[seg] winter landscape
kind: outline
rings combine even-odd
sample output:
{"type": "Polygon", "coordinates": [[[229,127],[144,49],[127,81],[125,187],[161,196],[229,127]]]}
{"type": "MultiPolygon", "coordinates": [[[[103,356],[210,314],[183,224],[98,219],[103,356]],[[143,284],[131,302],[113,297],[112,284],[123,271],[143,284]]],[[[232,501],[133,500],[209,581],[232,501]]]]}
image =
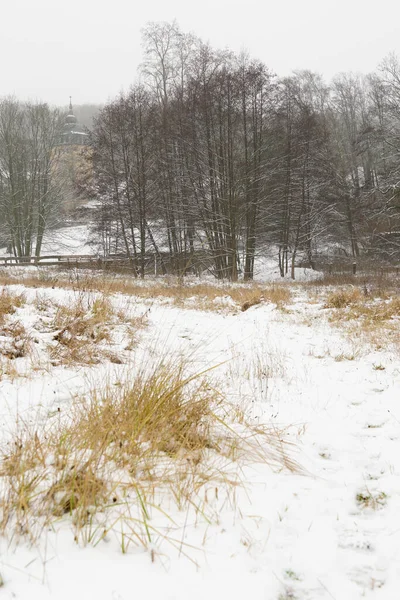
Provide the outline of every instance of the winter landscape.
{"type": "Polygon", "coordinates": [[[400,566],[398,549],[400,489],[399,438],[399,312],[398,281],[380,275],[366,286],[360,278],[349,283],[308,279],[302,283],[216,284],[212,281],[161,279],[141,282],[79,271],[31,271],[25,268],[3,274],[1,300],[2,398],[1,557],[2,593],[9,598],[68,598],[72,597],[132,598],[132,588],[143,590],[145,597],[184,598],[216,597],[222,594],[236,599],[249,592],[253,598],[396,598],[400,566]]]}
{"type": "MultiPolygon", "coordinates": [[[[68,14],[88,26],[74,29],[58,7],[48,16],[48,0],[25,1],[20,37],[14,33],[0,50],[23,44],[37,66],[4,67],[0,95],[0,597],[9,599],[184,600],[315,600],[398,599],[400,578],[400,58],[382,42],[390,33],[374,39],[383,52],[372,66],[367,62],[368,44],[355,49],[362,21],[370,34],[389,23],[376,12],[372,29],[366,7],[356,0],[360,12],[344,7],[361,24],[346,47],[346,25],[308,0],[301,11],[294,2],[289,17],[270,7],[277,20],[267,36],[257,21],[243,7],[222,0],[191,9],[174,0],[169,8],[155,1],[135,11],[123,0],[99,14],[92,3],[71,0],[68,14]],[[233,29],[255,49],[260,38],[283,72],[276,73],[265,52],[258,57],[229,42],[233,29]],[[171,8],[212,37],[218,15],[224,24],[212,42],[177,25],[171,8]],[[337,25],[333,51],[320,35],[327,18],[337,25]],[[328,66],[319,74],[314,44],[305,52],[311,38],[328,66]],[[131,74],[132,50],[138,37],[137,76],[131,74]],[[365,74],[342,68],[343,64],[365,65],[365,74]],[[342,52],[334,59],[339,32],[343,31],[342,52]],[[291,72],[284,65],[285,48],[290,50],[291,72]],[[45,53],[48,69],[43,72],[40,51],[45,53]],[[37,25],[34,43],[28,22],[37,25]],[[204,17],[210,4],[215,18],[204,17]]],[[[9,23],[15,23],[18,8],[8,7],[9,23]]]]}

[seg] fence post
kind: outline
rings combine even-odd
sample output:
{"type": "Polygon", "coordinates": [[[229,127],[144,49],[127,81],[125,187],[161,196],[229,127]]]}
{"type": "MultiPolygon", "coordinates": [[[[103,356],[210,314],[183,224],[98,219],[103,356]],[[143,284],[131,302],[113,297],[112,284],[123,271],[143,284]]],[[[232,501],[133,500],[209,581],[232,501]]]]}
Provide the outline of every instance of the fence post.
{"type": "Polygon", "coordinates": [[[357,266],[356,262],[353,262],[352,267],[352,271],[353,275],[356,275],[357,270],[357,266]]]}

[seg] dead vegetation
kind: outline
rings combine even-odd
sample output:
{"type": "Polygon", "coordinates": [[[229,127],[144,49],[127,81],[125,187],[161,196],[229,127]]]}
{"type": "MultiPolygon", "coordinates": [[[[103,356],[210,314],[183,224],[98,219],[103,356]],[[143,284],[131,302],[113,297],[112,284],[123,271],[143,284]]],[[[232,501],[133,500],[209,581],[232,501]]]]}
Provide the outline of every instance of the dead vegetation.
{"type": "Polygon", "coordinates": [[[79,292],[72,302],[57,305],[55,313],[49,325],[50,330],[54,332],[53,340],[48,347],[49,353],[53,362],[57,364],[96,364],[105,359],[118,363],[122,362],[119,353],[112,353],[113,330],[124,324],[125,349],[132,350],[136,342],[138,331],[147,325],[146,317],[136,318],[129,317],[123,310],[115,310],[110,297],[102,294],[96,296],[79,292]]]}
{"type": "Polygon", "coordinates": [[[38,540],[44,528],[67,516],[72,525],[75,539],[84,543],[97,543],[112,530],[129,531],[119,538],[123,552],[130,543],[148,547],[159,532],[151,519],[162,514],[173,524],[172,520],[161,507],[160,498],[169,498],[166,504],[181,510],[192,510],[195,518],[204,517],[209,523],[216,519],[215,502],[210,504],[210,491],[218,499],[234,496],[236,487],[241,484],[240,471],[245,463],[265,462],[279,468],[298,469],[297,463],[289,457],[289,447],[277,430],[248,424],[242,415],[239,423],[235,412],[226,400],[202,374],[188,377],[184,373],[184,363],[176,365],[163,361],[152,369],[144,369],[132,379],[118,386],[108,385],[72,402],[67,414],[58,413],[39,430],[20,423],[15,434],[1,450],[0,491],[0,531],[4,534],[38,540]]]}
{"type": "Polygon", "coordinates": [[[356,497],[356,501],[359,506],[364,509],[369,508],[373,510],[377,510],[382,508],[386,505],[387,501],[387,497],[386,493],[382,492],[378,492],[372,493],[370,490],[366,489],[367,490],[357,493],[356,497]]]}
{"type": "Polygon", "coordinates": [[[282,308],[291,302],[292,296],[291,292],[288,286],[270,284],[272,285],[256,289],[246,289],[237,288],[232,294],[232,298],[239,304],[241,304],[242,312],[253,306],[265,302],[275,304],[280,310],[282,308]]]}
{"type": "Polygon", "coordinates": [[[24,294],[16,294],[4,287],[0,295],[0,355],[1,359],[0,368],[0,379],[5,375],[10,374],[13,379],[16,373],[15,367],[11,366],[11,361],[27,356],[30,352],[31,348],[31,339],[22,322],[18,319],[13,318],[17,309],[23,306],[26,300],[24,294]]]}
{"type": "Polygon", "coordinates": [[[333,291],[329,293],[324,306],[326,308],[332,308],[339,309],[348,307],[348,306],[356,304],[362,300],[362,296],[361,291],[357,288],[352,287],[350,288],[342,288],[333,291]]]}
{"type": "Polygon", "coordinates": [[[400,337],[400,297],[396,291],[385,288],[359,287],[352,286],[347,288],[342,287],[331,291],[327,294],[324,309],[334,309],[329,317],[330,322],[343,328],[353,341],[358,340],[360,344],[366,344],[371,345],[378,349],[384,348],[391,344],[398,345],[400,337]]]}
{"type": "MultiPolygon", "coordinates": [[[[23,284],[29,287],[45,287],[70,289],[76,292],[95,292],[107,295],[120,294],[137,297],[145,301],[164,300],[182,308],[211,311],[244,311],[251,307],[264,302],[275,304],[280,310],[290,302],[292,295],[288,285],[279,285],[275,284],[263,285],[255,283],[245,284],[234,284],[224,283],[218,284],[198,282],[188,279],[169,277],[143,281],[132,278],[122,278],[104,275],[88,274],[79,274],[74,277],[70,272],[66,275],[43,272],[37,276],[31,275],[24,277],[23,284]]],[[[12,277],[2,277],[0,283],[13,283],[12,277]]]]}
{"type": "Polygon", "coordinates": [[[31,347],[31,338],[24,326],[20,321],[14,321],[0,327],[0,351],[1,355],[11,360],[27,356],[31,347]]]}
{"type": "Polygon", "coordinates": [[[21,307],[25,302],[25,298],[24,294],[19,294],[12,292],[6,288],[3,288],[0,295],[0,326],[4,324],[6,317],[7,316],[15,313],[17,308],[21,307]]]}
{"type": "Polygon", "coordinates": [[[37,293],[35,298],[29,302],[31,316],[33,308],[38,316],[36,322],[31,324],[27,330],[17,311],[27,304],[26,295],[4,288],[0,294],[0,379],[7,377],[13,381],[20,373],[26,375],[30,372],[53,365],[72,366],[76,364],[85,365],[93,365],[105,361],[121,364],[126,358],[124,353],[132,351],[137,343],[139,331],[148,325],[146,315],[135,317],[130,314],[130,305],[127,303],[114,309],[112,296],[100,293],[75,291],[69,294],[69,298],[63,302],[57,302],[43,292],[37,293]],[[22,358],[30,359],[17,367],[10,363],[22,358]],[[48,334],[53,334],[50,343],[48,334]],[[113,339],[116,332],[118,339],[113,339]],[[121,341],[124,345],[121,350],[121,341]]]}
{"type": "Polygon", "coordinates": [[[70,304],[58,304],[55,315],[50,325],[51,329],[56,332],[53,337],[53,341],[49,347],[50,356],[52,360],[65,365],[72,363],[95,364],[100,362],[102,352],[101,343],[110,341],[110,327],[113,322],[114,312],[110,301],[106,298],[97,298],[90,304],[82,293],[70,304]]]}

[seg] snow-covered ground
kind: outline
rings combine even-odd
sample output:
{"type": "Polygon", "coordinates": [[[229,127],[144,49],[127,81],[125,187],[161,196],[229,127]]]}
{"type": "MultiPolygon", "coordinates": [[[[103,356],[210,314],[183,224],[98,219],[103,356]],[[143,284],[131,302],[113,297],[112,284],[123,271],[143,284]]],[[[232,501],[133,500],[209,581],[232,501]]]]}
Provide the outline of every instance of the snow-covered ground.
{"type": "MultiPolygon", "coordinates": [[[[73,227],[69,226],[47,231],[44,237],[41,254],[44,255],[89,255],[94,254],[98,251],[90,242],[90,225],[78,225],[73,227]]],[[[7,249],[4,247],[0,249],[0,256],[8,256],[7,249]]]]}
{"type": "MultiPolygon", "coordinates": [[[[41,253],[42,256],[51,255],[103,255],[103,250],[100,243],[95,241],[95,236],[92,231],[92,224],[69,225],[45,232],[41,253]]],[[[254,280],[259,281],[280,281],[281,277],[278,265],[278,248],[272,245],[262,249],[255,259],[254,272],[254,280]]],[[[160,251],[168,251],[167,237],[165,229],[162,225],[156,222],[151,222],[152,234],[160,251]]],[[[295,277],[297,281],[303,281],[318,278],[321,274],[310,269],[295,268],[295,277]]],[[[199,234],[199,238],[196,242],[195,247],[200,249],[204,248],[205,243],[202,234],[199,234]]],[[[153,252],[154,248],[147,235],[146,244],[147,251],[153,252]]],[[[3,246],[0,250],[0,256],[8,256],[7,248],[3,246]]],[[[136,238],[140,238],[140,230],[135,230],[136,238]]]]}
{"type": "MultiPolygon", "coordinates": [[[[124,555],[116,538],[111,535],[93,547],[75,544],[67,516],[43,534],[39,547],[16,542],[11,536],[0,539],[0,574],[4,585],[0,589],[1,597],[22,600],[68,599],[127,600],[131,598],[181,600],[219,599],[286,600],[354,600],[361,597],[393,600],[399,597],[400,573],[400,364],[396,349],[373,350],[350,339],[328,321],[329,310],[323,308],[323,301],[310,303],[303,288],[296,287],[292,302],[283,310],[264,302],[243,312],[227,310],[208,312],[179,308],[163,301],[115,297],[114,302],[128,307],[134,316],[147,314],[148,327],[141,332],[139,344],[122,366],[106,362],[93,367],[50,365],[22,376],[29,366],[19,357],[21,376],[3,376],[0,385],[0,419],[4,440],[18,419],[40,425],[60,408],[67,411],[72,397],[110,378],[118,379],[132,372],[147,356],[190,356],[196,371],[220,364],[212,375],[219,388],[250,415],[254,422],[264,422],[286,430],[295,458],[303,468],[302,474],[258,464],[245,466],[242,476],[246,486],[237,489],[235,503],[214,500],[219,516],[214,523],[192,518],[192,514],[174,514],[177,527],[173,534],[182,541],[191,560],[172,547],[156,539],[150,550],[132,548],[124,555]],[[358,501],[361,497],[380,498],[373,507],[358,501]]],[[[25,290],[27,302],[14,313],[36,341],[37,353],[42,353],[50,334],[41,325],[36,298],[70,302],[78,292],[47,288],[25,290]]]]}

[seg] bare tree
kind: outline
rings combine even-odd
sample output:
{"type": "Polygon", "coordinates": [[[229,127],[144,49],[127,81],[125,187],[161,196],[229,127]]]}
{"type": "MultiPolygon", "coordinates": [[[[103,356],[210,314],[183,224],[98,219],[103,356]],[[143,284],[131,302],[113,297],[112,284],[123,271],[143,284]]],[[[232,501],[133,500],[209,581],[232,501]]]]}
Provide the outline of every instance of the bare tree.
{"type": "Polygon", "coordinates": [[[0,103],[0,202],[9,234],[9,247],[17,257],[30,256],[33,249],[36,257],[40,256],[44,234],[52,214],[56,211],[60,198],[60,188],[55,173],[58,156],[56,145],[60,133],[61,121],[59,111],[50,109],[47,104],[21,104],[13,98],[5,98],[0,103]]]}

